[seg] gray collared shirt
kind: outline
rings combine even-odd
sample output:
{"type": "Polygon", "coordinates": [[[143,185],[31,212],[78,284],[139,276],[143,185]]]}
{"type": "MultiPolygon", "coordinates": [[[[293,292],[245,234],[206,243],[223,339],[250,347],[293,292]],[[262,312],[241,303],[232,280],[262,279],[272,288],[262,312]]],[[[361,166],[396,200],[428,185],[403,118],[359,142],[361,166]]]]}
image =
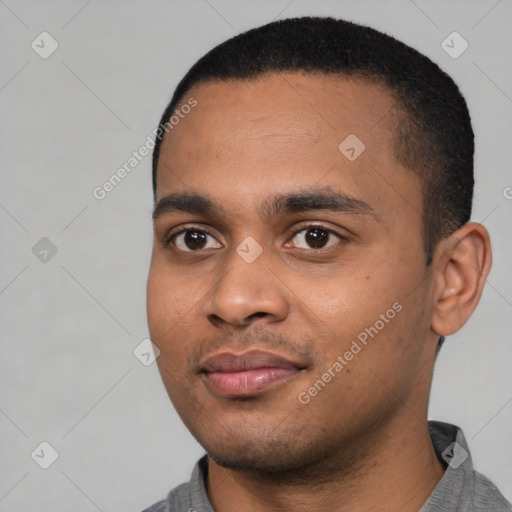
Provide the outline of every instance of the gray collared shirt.
{"type": "MultiPolygon", "coordinates": [[[[418,512],[512,512],[512,506],[504,497],[495,485],[487,478],[474,470],[468,446],[461,429],[453,425],[429,420],[429,432],[437,455],[449,464],[442,478],[428,499],[418,512]]],[[[142,512],[214,512],[206,491],[205,481],[208,463],[207,455],[204,455],[195,465],[189,482],[182,484],[170,491],[166,499],[157,503],[142,512]]]]}

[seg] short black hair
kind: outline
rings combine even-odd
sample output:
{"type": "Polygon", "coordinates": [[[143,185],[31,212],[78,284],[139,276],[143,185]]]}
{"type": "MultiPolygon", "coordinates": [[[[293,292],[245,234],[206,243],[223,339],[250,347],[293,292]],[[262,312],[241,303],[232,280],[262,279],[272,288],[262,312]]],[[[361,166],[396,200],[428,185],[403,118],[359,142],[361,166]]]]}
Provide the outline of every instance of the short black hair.
{"type": "MultiPolygon", "coordinates": [[[[283,72],[296,72],[360,78],[386,87],[395,101],[395,108],[392,113],[395,130],[393,149],[398,162],[419,176],[423,189],[423,235],[427,266],[431,264],[433,251],[438,242],[468,222],[471,214],[474,183],[473,170],[474,136],[466,102],[455,82],[430,59],[398,40],[375,29],[332,17],[300,17],[276,21],[240,34],[218,45],[197,61],[179,83],[161,119],[160,126],[166,125],[187,92],[195,85],[211,81],[248,80],[283,72]]],[[[161,130],[155,141],[153,156],[153,193],[156,201],[157,167],[165,130],[161,130]]]]}

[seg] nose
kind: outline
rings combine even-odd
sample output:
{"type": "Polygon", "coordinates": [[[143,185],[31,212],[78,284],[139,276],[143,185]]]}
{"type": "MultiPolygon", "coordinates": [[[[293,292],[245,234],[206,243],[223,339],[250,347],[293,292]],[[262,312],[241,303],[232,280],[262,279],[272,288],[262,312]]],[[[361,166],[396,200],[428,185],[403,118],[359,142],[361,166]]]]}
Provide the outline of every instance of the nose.
{"type": "Polygon", "coordinates": [[[256,260],[249,263],[242,258],[237,252],[233,251],[223,268],[222,276],[216,277],[216,283],[210,291],[203,304],[203,312],[208,321],[217,327],[223,324],[229,324],[239,327],[244,327],[260,318],[265,318],[267,322],[276,322],[284,320],[288,313],[289,305],[285,294],[286,286],[268,265],[268,260],[263,253],[256,260]]]}

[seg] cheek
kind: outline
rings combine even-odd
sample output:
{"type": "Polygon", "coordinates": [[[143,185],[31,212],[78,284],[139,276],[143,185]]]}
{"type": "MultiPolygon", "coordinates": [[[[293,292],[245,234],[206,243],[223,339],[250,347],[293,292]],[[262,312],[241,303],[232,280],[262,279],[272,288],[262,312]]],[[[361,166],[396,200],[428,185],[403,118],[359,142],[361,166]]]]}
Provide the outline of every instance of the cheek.
{"type": "MultiPolygon", "coordinates": [[[[399,344],[403,333],[409,328],[410,318],[418,307],[417,293],[411,295],[411,282],[418,282],[418,268],[412,261],[404,262],[402,254],[380,254],[378,265],[364,258],[340,268],[329,277],[312,280],[306,280],[294,287],[301,302],[306,306],[301,314],[308,315],[310,324],[314,325],[319,336],[318,351],[327,366],[331,365],[339,355],[342,355],[351,348],[353,341],[361,341],[361,355],[371,345],[383,347],[399,344]],[[298,289],[303,291],[298,295],[298,289]],[[321,337],[320,332],[326,334],[321,337]]],[[[367,357],[376,350],[368,351],[367,357]]],[[[384,357],[384,352],[377,357],[384,357]]],[[[361,359],[359,354],[354,359],[361,359]]]]}
{"type": "Polygon", "coordinates": [[[184,376],[183,371],[186,367],[187,353],[187,344],[183,342],[184,317],[186,318],[186,306],[183,301],[183,290],[176,285],[175,281],[164,268],[153,261],[149,273],[147,287],[147,315],[150,338],[159,349],[160,353],[156,361],[162,380],[172,403],[179,407],[181,401],[189,399],[188,392],[184,385],[184,376]]]}
{"type": "Polygon", "coordinates": [[[182,372],[186,367],[187,357],[194,346],[194,341],[198,336],[199,330],[198,315],[201,305],[200,297],[204,292],[203,285],[199,286],[188,277],[170,270],[165,263],[154,257],[149,273],[147,285],[147,314],[148,326],[151,340],[160,350],[160,355],[157,360],[158,365],[168,373],[182,372]]]}
{"type": "Polygon", "coordinates": [[[146,302],[147,302],[147,313],[148,325],[152,341],[162,350],[165,340],[172,336],[174,330],[173,327],[178,321],[183,314],[183,290],[176,283],[174,278],[157,259],[153,258],[148,278],[146,302]]]}
{"type": "Polygon", "coordinates": [[[152,262],[148,278],[146,293],[146,301],[148,324],[151,336],[154,342],[154,338],[156,334],[158,334],[162,326],[162,321],[165,316],[166,306],[168,299],[166,292],[165,294],[166,287],[163,279],[154,262],[152,262]]]}
{"type": "Polygon", "coordinates": [[[359,327],[365,327],[367,323],[375,317],[374,322],[380,313],[384,313],[397,299],[397,293],[393,288],[393,284],[397,286],[396,278],[390,279],[375,265],[373,270],[366,271],[355,263],[353,267],[344,266],[327,277],[305,281],[299,286],[294,286],[294,290],[303,290],[296,293],[302,303],[307,306],[306,311],[310,311],[311,320],[325,325],[330,335],[342,340],[344,334],[350,334],[359,327]]]}

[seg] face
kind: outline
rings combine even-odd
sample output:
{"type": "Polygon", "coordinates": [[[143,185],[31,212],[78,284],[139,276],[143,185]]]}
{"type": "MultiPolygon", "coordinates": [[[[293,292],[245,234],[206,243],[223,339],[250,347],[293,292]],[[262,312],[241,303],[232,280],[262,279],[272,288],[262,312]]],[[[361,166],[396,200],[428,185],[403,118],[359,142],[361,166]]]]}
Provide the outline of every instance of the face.
{"type": "Polygon", "coordinates": [[[379,425],[411,421],[411,410],[426,410],[435,343],[429,319],[431,288],[425,267],[422,234],[422,203],[419,179],[398,164],[391,148],[393,100],[385,89],[357,80],[289,73],[252,80],[200,84],[192,89],[185,99],[193,97],[198,103],[167,135],[162,148],[158,170],[153,251],[147,289],[148,320],[152,342],[161,350],[157,363],[168,394],[184,423],[213,459],[225,467],[275,470],[294,469],[341,453],[377,431],[379,425]]]}

